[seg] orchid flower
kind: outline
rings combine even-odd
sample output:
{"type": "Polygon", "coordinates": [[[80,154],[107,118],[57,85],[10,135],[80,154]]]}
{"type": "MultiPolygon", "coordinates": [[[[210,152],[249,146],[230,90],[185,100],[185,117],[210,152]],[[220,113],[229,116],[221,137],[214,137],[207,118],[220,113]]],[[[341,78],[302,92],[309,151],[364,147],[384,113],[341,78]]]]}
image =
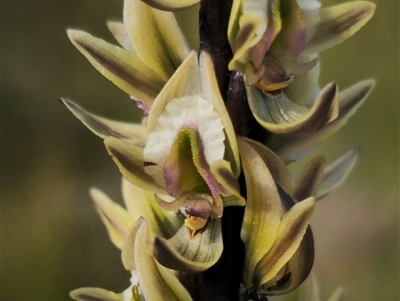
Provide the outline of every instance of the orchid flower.
{"type": "MultiPolygon", "coordinates": [[[[375,4],[364,1],[355,1],[321,9],[319,4],[316,0],[302,1],[279,1],[235,0],[232,7],[228,36],[234,55],[229,65],[230,70],[237,70],[245,74],[247,95],[251,111],[258,122],[271,133],[285,136],[276,146],[282,147],[286,142],[301,136],[316,135],[322,137],[317,132],[324,131],[323,139],[329,136],[324,127],[337,120],[335,130],[328,133],[331,134],[347,121],[349,116],[341,113],[344,98],[349,95],[357,95],[357,104],[363,100],[373,86],[373,81],[365,81],[355,85],[339,93],[336,83],[330,83],[321,90],[318,84],[319,71],[318,52],[334,46],[344,41],[360,29],[374,14],[375,4]]],[[[311,146],[315,146],[317,139],[313,137],[311,146]]],[[[291,160],[296,160],[299,156],[293,154],[291,160]]]]}
{"type": "Polygon", "coordinates": [[[292,177],[284,162],[273,152],[263,145],[247,138],[239,138],[239,145],[247,189],[247,200],[241,233],[241,237],[246,246],[245,268],[243,274],[244,288],[250,296],[254,293],[258,296],[265,295],[277,295],[287,293],[298,287],[309,275],[313,263],[314,253],[314,245],[312,233],[309,224],[316,200],[335,189],[345,176],[357,158],[358,150],[351,151],[334,162],[325,169],[325,159],[321,156],[317,156],[304,167],[296,179],[292,180],[292,177]]]}
{"type": "Polygon", "coordinates": [[[240,195],[238,184],[236,179],[239,174],[239,161],[236,138],[229,118],[218,90],[211,60],[206,53],[202,53],[199,61],[195,52],[191,52],[155,100],[148,116],[147,127],[148,136],[144,148],[140,148],[121,139],[109,137],[104,140],[108,151],[126,179],[132,183],[155,193],[155,197],[160,206],[167,210],[183,214],[186,218],[182,227],[170,241],[158,236],[155,241],[155,256],[165,266],[179,270],[202,271],[217,261],[222,251],[222,239],[219,218],[223,215],[223,206],[244,205],[244,200],[240,195]],[[205,258],[197,254],[203,254],[209,259],[204,262],[205,258]],[[179,249],[185,249],[184,253],[178,253],[179,249]],[[186,243],[188,248],[180,248],[186,243]],[[167,194],[168,198],[162,197],[167,194]]]}

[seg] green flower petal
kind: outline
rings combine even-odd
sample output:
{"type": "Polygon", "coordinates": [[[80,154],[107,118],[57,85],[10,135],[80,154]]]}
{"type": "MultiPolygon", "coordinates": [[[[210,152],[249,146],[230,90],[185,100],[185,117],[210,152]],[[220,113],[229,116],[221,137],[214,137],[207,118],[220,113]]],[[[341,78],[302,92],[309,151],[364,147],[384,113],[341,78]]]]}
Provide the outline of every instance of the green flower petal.
{"type": "Polygon", "coordinates": [[[327,167],[323,176],[321,184],[318,191],[317,198],[320,199],[327,195],[329,193],[338,188],[344,181],[351,171],[355,165],[359,156],[360,149],[358,147],[348,152],[336,160],[327,167]]]}
{"type": "Polygon", "coordinates": [[[280,9],[282,18],[282,28],[277,36],[274,41],[271,51],[283,53],[293,57],[296,57],[300,55],[304,48],[306,35],[306,25],[303,19],[300,8],[296,1],[282,1],[280,5],[280,9]]]}
{"type": "Polygon", "coordinates": [[[300,158],[314,148],[320,143],[335,133],[345,125],[349,119],[361,105],[365,100],[374,86],[375,82],[374,80],[364,80],[344,90],[339,93],[339,114],[337,118],[322,129],[306,136],[291,139],[277,147],[273,150],[286,162],[293,162],[300,158]]]}
{"type": "Polygon", "coordinates": [[[133,217],[123,208],[118,204],[112,201],[108,196],[98,189],[93,188],[90,190],[90,194],[94,202],[95,208],[102,220],[106,227],[111,240],[117,248],[121,249],[124,240],[127,232],[132,225],[137,219],[133,217]]]}
{"type": "Polygon", "coordinates": [[[307,16],[309,22],[314,31],[303,52],[305,54],[320,52],[341,43],[350,37],[369,21],[373,15],[376,7],[373,3],[365,1],[350,1],[352,2],[345,3],[331,7],[323,8],[307,16]]]}
{"type": "Polygon", "coordinates": [[[256,287],[260,286],[269,287],[269,283],[292,257],[298,248],[306,232],[315,204],[315,197],[311,197],[303,201],[296,203],[282,218],[275,241],[271,248],[259,262],[256,267],[254,283],[256,287]]]}
{"type": "Polygon", "coordinates": [[[241,233],[241,238],[246,247],[244,274],[244,282],[247,289],[252,288],[254,273],[257,264],[265,254],[269,251],[273,244],[276,237],[281,219],[285,212],[285,209],[282,203],[274,181],[263,159],[244,138],[239,138],[238,140],[242,163],[246,181],[247,193],[247,200],[241,233]]]}
{"type": "Polygon", "coordinates": [[[195,5],[201,1],[199,0],[140,0],[142,1],[153,7],[157,9],[168,11],[178,11],[186,9],[191,7],[195,5]]]}
{"type": "Polygon", "coordinates": [[[166,82],[172,75],[182,62],[189,52],[189,50],[184,37],[180,30],[173,14],[169,12],[165,12],[157,10],[147,5],[139,0],[125,0],[124,11],[124,23],[133,46],[137,54],[144,63],[152,70],[157,73],[162,80],[166,82]]]}
{"type": "Polygon", "coordinates": [[[324,172],[325,160],[323,156],[318,156],[313,159],[303,168],[298,176],[295,181],[294,188],[292,195],[295,200],[299,201],[307,198],[311,196],[316,197],[324,172]]]}
{"type": "Polygon", "coordinates": [[[120,22],[115,22],[109,21],[108,23],[107,21],[107,26],[110,31],[119,44],[127,50],[131,52],[135,52],[130,38],[127,32],[126,28],[124,24],[120,22]]]}
{"type": "Polygon", "coordinates": [[[163,194],[167,194],[166,190],[155,183],[153,179],[148,175],[144,171],[143,148],[130,144],[116,138],[112,137],[107,137],[104,141],[107,150],[109,154],[117,165],[120,171],[123,175],[129,182],[146,190],[154,193],[163,194]]]}
{"type": "Polygon", "coordinates": [[[143,63],[139,57],[135,54],[119,47],[110,44],[100,39],[94,37],[89,34],[75,30],[68,30],[68,35],[71,41],[74,45],[89,61],[99,72],[121,89],[128,94],[150,106],[155,98],[166,82],[166,80],[162,78],[154,71],[143,63]]]}
{"type": "Polygon", "coordinates": [[[108,137],[114,137],[122,140],[128,142],[132,143],[135,145],[144,147],[147,136],[147,131],[146,127],[138,124],[129,123],[116,121],[107,119],[88,112],[83,109],[79,106],[70,100],[66,99],[60,98],[61,102],[90,130],[96,135],[104,139],[108,137]]]}
{"type": "Polygon", "coordinates": [[[216,219],[209,219],[206,230],[198,237],[191,239],[189,236],[186,225],[183,225],[179,231],[171,239],[167,240],[161,237],[156,237],[154,244],[154,255],[161,264],[169,268],[184,272],[200,272],[206,270],[216,263],[222,254],[223,244],[221,226],[221,221],[216,219]]]}
{"type": "Polygon", "coordinates": [[[250,107],[253,114],[256,119],[264,128],[273,133],[278,134],[285,134],[293,136],[298,135],[305,135],[323,128],[326,124],[337,117],[338,108],[337,87],[336,83],[331,83],[324,88],[319,95],[310,109],[296,105],[283,95],[281,98],[271,98],[265,95],[257,88],[246,85],[247,93],[250,107]]]}
{"type": "Polygon", "coordinates": [[[177,301],[188,301],[192,300],[189,294],[179,281],[169,270],[157,263],[151,253],[151,245],[147,221],[141,217],[129,231],[122,250],[122,258],[125,268],[130,269],[135,268],[137,272],[138,280],[141,291],[146,300],[162,301],[166,300],[177,301]],[[134,264],[132,264],[132,258],[134,258],[134,264]]]}
{"type": "Polygon", "coordinates": [[[123,301],[124,299],[123,295],[121,294],[116,294],[110,291],[104,289],[98,288],[80,288],[70,292],[70,297],[78,301],[123,301]]]}
{"type": "Polygon", "coordinates": [[[245,206],[245,200],[240,194],[240,190],[238,182],[232,171],[231,166],[229,162],[225,160],[219,160],[210,166],[210,171],[216,180],[216,182],[220,185],[221,193],[223,197],[223,201],[224,207],[231,206],[245,206]]]}

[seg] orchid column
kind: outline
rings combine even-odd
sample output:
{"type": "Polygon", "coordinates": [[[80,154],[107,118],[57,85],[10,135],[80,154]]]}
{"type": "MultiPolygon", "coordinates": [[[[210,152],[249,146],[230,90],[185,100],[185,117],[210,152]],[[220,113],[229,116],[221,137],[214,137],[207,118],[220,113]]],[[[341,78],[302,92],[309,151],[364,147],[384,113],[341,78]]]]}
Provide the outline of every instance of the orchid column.
{"type": "Polygon", "coordinates": [[[182,10],[197,4],[197,0],[124,0],[124,22],[109,22],[108,27],[122,48],[77,30],[68,30],[70,40],[95,68],[126,93],[143,112],[143,120],[139,125],[110,120],[85,111],[71,100],[61,99],[62,103],[95,134],[103,139],[107,150],[123,176],[123,194],[127,210],[113,202],[100,190],[91,188],[91,195],[113,243],[121,250],[122,264],[132,274],[131,287],[119,294],[98,288],[81,288],[70,293],[75,300],[133,301],[186,300],[250,301],[267,300],[268,296],[285,294],[297,288],[308,276],[313,265],[314,251],[313,235],[309,224],[316,202],[340,185],[358,158],[358,149],[351,150],[325,168],[325,158],[316,155],[294,179],[286,166],[314,149],[318,144],[341,128],[363,102],[374,84],[372,80],[362,81],[340,92],[334,81],[321,89],[318,84],[319,66],[318,52],[344,41],[364,25],[373,16],[374,4],[356,1],[322,9],[316,0],[232,0],[200,0],[200,53],[190,50],[171,11],[182,10]]]}

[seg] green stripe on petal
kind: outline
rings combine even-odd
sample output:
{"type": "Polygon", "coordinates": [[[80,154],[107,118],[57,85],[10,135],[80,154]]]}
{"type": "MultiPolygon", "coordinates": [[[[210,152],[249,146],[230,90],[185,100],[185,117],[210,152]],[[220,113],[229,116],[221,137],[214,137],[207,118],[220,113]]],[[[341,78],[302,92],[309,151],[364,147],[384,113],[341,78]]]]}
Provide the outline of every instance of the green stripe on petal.
{"type": "Polygon", "coordinates": [[[94,202],[95,208],[102,220],[106,227],[111,240],[117,248],[121,249],[124,240],[127,233],[129,229],[137,219],[133,217],[123,208],[118,204],[114,202],[105,194],[101,191],[94,188],[90,190],[90,194],[94,202]]]}
{"type": "Polygon", "coordinates": [[[139,0],[126,0],[124,7],[124,23],[131,40],[133,47],[140,58],[149,68],[155,72],[166,82],[172,75],[190,51],[189,50],[184,37],[179,28],[174,16],[171,12],[165,12],[157,10],[147,5],[139,0]]]}
{"type": "Polygon", "coordinates": [[[310,161],[300,172],[295,181],[292,195],[295,200],[299,201],[307,198],[311,196],[316,197],[320,183],[324,174],[325,160],[323,156],[317,156],[310,161]]]}
{"type": "Polygon", "coordinates": [[[168,240],[161,237],[156,237],[154,244],[154,255],[161,264],[169,268],[184,272],[201,272],[206,270],[215,264],[221,256],[223,248],[223,244],[221,226],[221,221],[218,219],[209,219],[206,230],[200,235],[193,239],[190,238],[188,232],[186,224],[182,226],[175,236],[168,240]]]}
{"type": "Polygon", "coordinates": [[[145,65],[137,55],[124,49],[108,43],[100,39],[94,37],[87,33],[75,30],[68,30],[68,35],[71,41],[74,45],[89,61],[100,73],[129,95],[132,95],[135,99],[139,99],[150,106],[155,98],[166,82],[166,80],[162,78],[149,67],[145,65]]]}
{"type": "Polygon", "coordinates": [[[359,156],[360,149],[358,147],[348,152],[339,158],[329,165],[327,167],[323,176],[321,184],[318,191],[317,198],[320,199],[339,187],[345,180],[355,165],[359,156]]]}
{"type": "Polygon", "coordinates": [[[307,43],[305,48],[302,54],[308,54],[322,51],[341,43],[349,38],[368,22],[372,17],[375,11],[376,5],[373,3],[365,1],[350,1],[352,2],[345,3],[331,7],[321,9],[308,16],[310,25],[311,27],[315,27],[313,35],[307,43]]]}
{"type": "Polygon", "coordinates": [[[143,148],[127,143],[119,139],[112,137],[107,137],[104,141],[107,150],[109,154],[117,165],[120,171],[127,180],[133,184],[153,193],[166,194],[165,188],[161,187],[155,183],[153,179],[148,175],[144,171],[143,148]]]}
{"type": "Polygon", "coordinates": [[[104,289],[98,288],[91,288],[87,287],[89,288],[81,288],[74,290],[70,292],[70,297],[78,301],[124,301],[124,297],[123,294],[116,294],[113,292],[104,289]]]}
{"type": "Polygon", "coordinates": [[[178,11],[190,8],[200,2],[200,0],[140,0],[142,1],[153,7],[157,9],[168,11],[178,11]]]}
{"type": "Polygon", "coordinates": [[[322,129],[306,136],[291,139],[277,147],[273,150],[286,162],[292,162],[297,160],[300,158],[310,150],[314,148],[321,142],[325,140],[342,128],[346,124],[348,120],[356,111],[366,99],[375,84],[375,80],[364,80],[344,90],[339,93],[339,114],[337,118],[322,129]]]}
{"type": "Polygon", "coordinates": [[[315,197],[311,197],[303,201],[296,203],[282,218],[276,238],[271,248],[268,252],[257,264],[255,274],[254,285],[257,287],[261,286],[268,287],[270,282],[288,262],[296,252],[306,232],[315,204],[315,197]]]}
{"type": "Polygon", "coordinates": [[[79,106],[70,100],[66,99],[60,98],[61,102],[83,123],[86,127],[96,135],[104,139],[111,136],[125,141],[130,142],[138,146],[144,147],[147,136],[147,130],[145,126],[137,124],[116,121],[107,119],[88,112],[83,109],[79,106]]]}
{"type": "Polygon", "coordinates": [[[249,289],[252,285],[256,265],[271,248],[276,237],[281,219],[285,212],[285,209],[282,203],[274,181],[269,171],[262,158],[254,148],[243,138],[239,138],[238,141],[246,183],[247,191],[247,200],[241,233],[241,238],[246,247],[244,278],[245,287],[249,289]]]}
{"type": "Polygon", "coordinates": [[[297,135],[305,135],[323,128],[326,124],[336,118],[338,113],[338,107],[337,86],[334,82],[324,88],[318,96],[313,105],[310,109],[303,107],[297,105],[283,95],[281,98],[271,98],[262,93],[258,88],[246,85],[246,88],[250,107],[253,114],[257,121],[266,129],[271,132],[276,134],[297,135]]]}
{"type": "Polygon", "coordinates": [[[204,156],[200,147],[196,131],[194,129],[186,128],[182,128],[171,147],[170,154],[163,167],[165,176],[167,189],[170,195],[176,197],[189,192],[199,192],[210,193],[205,181],[207,175],[203,174],[207,172],[208,167],[205,161],[204,156]]]}
{"type": "Polygon", "coordinates": [[[282,18],[282,28],[274,41],[271,51],[277,52],[282,52],[290,56],[295,57],[299,56],[303,50],[305,44],[306,32],[306,25],[303,19],[300,8],[296,1],[281,1],[280,5],[280,9],[282,18]]]}

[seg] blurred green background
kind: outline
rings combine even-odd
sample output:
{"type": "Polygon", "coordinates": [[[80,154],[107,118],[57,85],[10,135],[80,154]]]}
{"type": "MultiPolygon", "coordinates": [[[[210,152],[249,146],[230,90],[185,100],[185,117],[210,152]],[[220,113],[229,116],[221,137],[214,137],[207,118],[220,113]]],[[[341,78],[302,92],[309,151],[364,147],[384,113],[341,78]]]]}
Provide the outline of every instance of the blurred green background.
{"type": "MultiPolygon", "coordinates": [[[[2,2],[2,147],[2,300],[12,301],[47,300],[69,300],[68,291],[83,286],[103,287],[118,292],[129,286],[129,276],[120,263],[120,252],[109,241],[105,229],[95,211],[87,191],[90,186],[99,187],[117,201],[121,201],[120,174],[103,147],[103,142],[92,134],[59,103],[58,96],[71,98],[87,109],[112,118],[124,120],[138,120],[141,114],[125,94],[100,75],[70,43],[65,32],[67,28],[82,29],[113,43],[112,38],[105,25],[106,20],[120,20],[122,13],[122,0],[47,0],[35,1],[10,0],[2,2]]],[[[342,89],[364,78],[376,78],[377,85],[367,101],[343,129],[315,152],[325,154],[328,162],[357,145],[361,145],[361,157],[355,169],[344,186],[318,204],[312,222],[316,243],[316,258],[314,271],[319,281],[322,299],[326,299],[337,285],[345,287],[345,301],[362,300],[399,300],[399,0],[374,0],[378,7],[375,17],[358,33],[348,41],[322,53],[321,86],[335,79],[342,89]]],[[[196,47],[197,11],[193,8],[190,12],[178,14],[179,21],[192,46],[196,47]]],[[[325,6],[344,1],[323,1],[325,6]]]]}

